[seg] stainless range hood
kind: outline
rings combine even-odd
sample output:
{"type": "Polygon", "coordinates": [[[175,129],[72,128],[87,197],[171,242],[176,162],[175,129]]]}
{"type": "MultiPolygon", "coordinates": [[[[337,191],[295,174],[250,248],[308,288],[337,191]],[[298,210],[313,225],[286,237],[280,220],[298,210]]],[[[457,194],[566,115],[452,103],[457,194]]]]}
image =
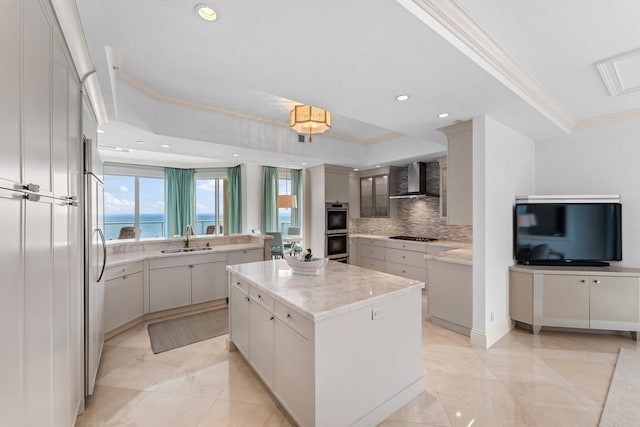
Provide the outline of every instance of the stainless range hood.
{"type": "Polygon", "coordinates": [[[408,185],[407,192],[401,194],[390,196],[390,199],[403,199],[431,197],[439,197],[439,167],[437,163],[429,164],[437,168],[437,174],[435,174],[435,182],[430,185],[427,184],[427,164],[422,162],[414,162],[408,165],[408,185]]]}

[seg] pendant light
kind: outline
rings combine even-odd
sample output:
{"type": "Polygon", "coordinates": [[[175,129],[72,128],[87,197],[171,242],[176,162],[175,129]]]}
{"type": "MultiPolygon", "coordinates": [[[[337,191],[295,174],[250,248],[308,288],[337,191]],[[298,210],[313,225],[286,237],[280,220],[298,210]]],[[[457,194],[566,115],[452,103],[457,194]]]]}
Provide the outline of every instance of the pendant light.
{"type": "MultiPolygon", "coordinates": [[[[283,195],[277,195],[277,208],[297,208],[297,200],[296,195],[287,194],[283,195]]],[[[288,194],[288,185],[290,177],[289,175],[289,179],[285,179],[286,185],[286,191],[288,194]]],[[[290,168],[285,170],[290,172],[290,168]]]]}

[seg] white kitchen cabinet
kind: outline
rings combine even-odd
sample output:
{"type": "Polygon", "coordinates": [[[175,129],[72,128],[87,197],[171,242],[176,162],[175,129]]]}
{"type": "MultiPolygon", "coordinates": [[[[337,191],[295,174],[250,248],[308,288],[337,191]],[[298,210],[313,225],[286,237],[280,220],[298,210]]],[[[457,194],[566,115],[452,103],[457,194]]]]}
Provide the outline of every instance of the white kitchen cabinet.
{"type": "Polygon", "coordinates": [[[80,165],[78,136],[79,130],[79,83],[49,2],[34,0],[4,0],[0,17],[0,48],[4,63],[0,70],[0,141],[0,202],[1,222],[0,269],[3,279],[0,289],[0,321],[3,326],[3,344],[0,354],[0,426],[67,426],[73,424],[81,400],[82,354],[82,325],[80,319],[83,308],[82,291],[82,252],[74,249],[81,245],[78,207],[68,205],[67,199],[55,199],[69,196],[71,188],[78,190],[80,165]],[[22,190],[24,184],[31,184],[29,200],[22,199],[27,194],[9,190],[22,190]]]}
{"type": "Polygon", "coordinates": [[[149,275],[149,306],[150,312],[154,312],[183,306],[191,304],[191,269],[189,265],[154,269],[150,270],[149,275]]]}
{"type": "Polygon", "coordinates": [[[473,313],[472,266],[458,263],[428,259],[427,264],[427,270],[429,287],[428,292],[428,309],[432,322],[464,334],[469,335],[472,327],[473,313]]]}
{"type": "Polygon", "coordinates": [[[553,267],[535,266],[512,266],[510,270],[510,315],[512,319],[531,325],[536,335],[543,326],[570,327],[576,328],[632,331],[635,335],[640,329],[640,269],[618,267],[594,268],[577,268],[562,270],[553,267]]]}
{"type": "Polygon", "coordinates": [[[347,172],[335,172],[330,169],[328,165],[325,165],[325,200],[327,203],[332,202],[349,203],[349,176],[347,172]]]}
{"type": "Polygon", "coordinates": [[[230,275],[230,334],[235,345],[247,360],[249,356],[249,308],[250,300],[248,294],[248,284],[234,275],[230,275]]]}
{"type": "Polygon", "coordinates": [[[274,327],[275,331],[275,338],[274,375],[275,381],[274,388],[281,402],[286,402],[286,409],[291,413],[295,414],[301,425],[309,426],[313,424],[313,417],[314,409],[313,404],[315,392],[314,387],[314,347],[312,341],[287,325],[281,319],[276,319],[274,327]]]}
{"type": "Polygon", "coordinates": [[[274,317],[273,313],[268,311],[257,301],[252,299],[249,304],[249,361],[267,385],[273,386],[274,382],[274,350],[275,346],[274,335],[274,317]]]}
{"type": "Polygon", "coordinates": [[[349,264],[356,265],[360,265],[359,256],[360,258],[359,251],[359,245],[358,238],[350,237],[349,240],[349,247],[348,251],[349,255],[349,264]]]}
{"type": "Polygon", "coordinates": [[[105,270],[105,280],[104,284],[105,288],[105,332],[111,331],[127,323],[143,316],[144,294],[144,275],[141,261],[124,266],[115,269],[123,274],[110,278],[114,276],[105,270]]]}
{"type": "Polygon", "coordinates": [[[191,270],[191,303],[193,304],[216,300],[228,297],[227,283],[226,262],[222,261],[209,263],[195,264],[191,270]]]}
{"type": "Polygon", "coordinates": [[[243,264],[244,263],[263,261],[264,256],[263,253],[263,249],[250,249],[238,251],[232,251],[227,253],[227,265],[243,264]]]}
{"type": "Polygon", "coordinates": [[[473,177],[473,121],[469,120],[442,128],[441,130],[448,138],[448,151],[445,176],[446,180],[446,211],[447,225],[472,225],[473,211],[473,187],[472,183],[473,177]]]}
{"type": "Polygon", "coordinates": [[[152,259],[149,264],[149,311],[154,312],[228,297],[227,278],[225,269],[227,261],[227,253],[212,253],[214,254],[184,255],[164,258],[152,259]]]}

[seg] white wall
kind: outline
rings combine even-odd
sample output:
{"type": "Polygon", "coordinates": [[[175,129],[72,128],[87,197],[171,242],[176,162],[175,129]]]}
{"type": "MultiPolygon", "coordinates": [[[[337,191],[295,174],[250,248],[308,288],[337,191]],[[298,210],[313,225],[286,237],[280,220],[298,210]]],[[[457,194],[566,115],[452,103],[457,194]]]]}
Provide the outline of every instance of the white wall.
{"type": "Polygon", "coordinates": [[[241,164],[242,193],[242,233],[251,233],[251,229],[261,229],[261,216],[263,200],[263,168],[261,165],[241,164]]]}
{"type": "Polygon", "coordinates": [[[629,120],[602,126],[575,130],[571,136],[536,143],[536,194],[620,194],[622,202],[623,260],[620,264],[630,267],[640,267],[640,189],[640,120],[629,120]]]}
{"type": "Polygon", "coordinates": [[[513,327],[509,315],[509,294],[508,267],[513,264],[513,253],[512,216],[515,195],[533,194],[535,187],[535,142],[488,116],[474,118],[473,124],[473,250],[474,254],[473,271],[473,328],[471,334],[471,340],[474,345],[489,348],[513,327]]]}

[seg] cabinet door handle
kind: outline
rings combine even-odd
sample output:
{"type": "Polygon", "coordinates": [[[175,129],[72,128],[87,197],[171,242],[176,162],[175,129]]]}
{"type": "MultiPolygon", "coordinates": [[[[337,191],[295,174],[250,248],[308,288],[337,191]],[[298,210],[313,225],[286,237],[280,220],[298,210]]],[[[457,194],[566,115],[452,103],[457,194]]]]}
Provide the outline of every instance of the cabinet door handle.
{"type": "Polygon", "coordinates": [[[261,294],[258,294],[258,298],[261,299],[262,299],[262,298],[261,294]]]}
{"type": "Polygon", "coordinates": [[[291,318],[291,316],[288,312],[286,316],[287,318],[291,318]]]}
{"type": "Polygon", "coordinates": [[[241,284],[240,281],[237,281],[236,284],[239,285],[241,284]]]}
{"type": "Polygon", "coordinates": [[[585,283],[585,281],[586,280],[582,279],[581,278],[580,283],[585,283]]]}
{"type": "Polygon", "coordinates": [[[274,319],[274,316],[272,316],[268,319],[271,321],[275,320],[274,319]]]}
{"type": "Polygon", "coordinates": [[[600,284],[600,280],[594,280],[592,281],[596,284],[600,284]]]}
{"type": "Polygon", "coordinates": [[[40,188],[40,186],[36,184],[30,183],[26,184],[23,184],[22,187],[25,191],[26,190],[34,192],[39,192],[40,188]]]}
{"type": "Polygon", "coordinates": [[[405,259],[407,257],[403,255],[402,258],[403,259],[405,259]]]}
{"type": "Polygon", "coordinates": [[[250,298],[247,296],[245,296],[244,299],[248,302],[250,302],[250,298]]]}

